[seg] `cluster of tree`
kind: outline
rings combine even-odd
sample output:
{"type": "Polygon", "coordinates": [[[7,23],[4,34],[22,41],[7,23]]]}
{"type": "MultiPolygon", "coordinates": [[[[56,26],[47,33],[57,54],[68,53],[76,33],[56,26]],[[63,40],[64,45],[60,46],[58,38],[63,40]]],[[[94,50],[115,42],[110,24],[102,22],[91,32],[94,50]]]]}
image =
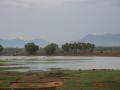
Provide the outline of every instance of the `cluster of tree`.
{"type": "MultiPolygon", "coordinates": [[[[77,54],[78,53],[83,52],[81,51],[88,52],[93,52],[95,47],[95,45],[90,43],[67,43],[63,45],[62,44],[62,48],[64,52],[77,54]]],[[[44,49],[46,53],[46,54],[50,55],[55,53],[55,51],[59,48],[57,44],[53,43],[52,43],[48,45],[44,48],[44,49]]],[[[25,45],[25,47],[26,51],[30,54],[34,54],[38,51],[36,50],[39,50],[39,47],[33,43],[29,43],[25,45]]]]}
{"type": "Polygon", "coordinates": [[[25,49],[28,54],[37,54],[35,53],[39,50],[39,46],[38,46],[33,43],[28,43],[25,45],[25,49]]]}
{"type": "MultiPolygon", "coordinates": [[[[63,45],[62,44],[62,48],[60,48],[63,52],[70,53],[74,53],[74,54],[78,53],[82,51],[87,52],[93,52],[95,47],[95,45],[90,43],[67,43],[63,45]]],[[[39,49],[39,46],[33,43],[27,43],[24,47],[26,52],[31,55],[35,55],[39,49]]],[[[55,54],[56,52],[59,48],[57,44],[53,43],[50,44],[43,48],[46,54],[51,55],[55,54]]],[[[0,54],[3,50],[4,49],[2,45],[0,45],[0,54]]]]}
{"type": "Polygon", "coordinates": [[[58,45],[54,43],[50,43],[52,44],[47,45],[44,49],[48,55],[54,54],[57,49],[58,49],[58,45]]]}
{"type": "MultiPolygon", "coordinates": [[[[39,50],[39,46],[38,46],[33,43],[28,43],[25,45],[25,49],[28,54],[37,54],[35,53],[39,50]]],[[[54,43],[50,43],[52,44],[47,45],[44,49],[46,53],[46,54],[50,55],[56,53],[54,52],[58,49],[58,45],[54,43]]]]}
{"type": "Polygon", "coordinates": [[[63,45],[62,44],[62,48],[65,52],[70,53],[78,53],[82,51],[87,52],[93,52],[95,47],[95,45],[90,43],[67,43],[63,45]]]}
{"type": "Polygon", "coordinates": [[[4,49],[2,45],[0,45],[0,54],[3,50],[4,49]]]}

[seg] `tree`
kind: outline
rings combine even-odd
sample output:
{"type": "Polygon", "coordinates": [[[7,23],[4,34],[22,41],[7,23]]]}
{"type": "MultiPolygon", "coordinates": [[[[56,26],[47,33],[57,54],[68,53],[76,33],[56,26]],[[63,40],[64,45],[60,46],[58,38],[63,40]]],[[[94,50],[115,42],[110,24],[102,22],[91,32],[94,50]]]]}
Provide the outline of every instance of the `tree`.
{"type": "Polygon", "coordinates": [[[0,54],[3,50],[4,49],[2,45],[0,45],[0,54]]]}
{"type": "Polygon", "coordinates": [[[54,52],[58,49],[58,45],[54,43],[50,43],[52,44],[47,45],[44,49],[46,53],[50,55],[56,53],[54,52]]]}
{"type": "Polygon", "coordinates": [[[95,46],[96,45],[92,44],[90,46],[90,52],[93,52],[95,48],[95,46]]]}
{"type": "Polygon", "coordinates": [[[67,43],[63,45],[62,44],[62,48],[65,52],[70,53],[79,54],[79,52],[83,52],[81,51],[88,52],[93,52],[95,47],[95,45],[90,43],[85,43],[75,42],[73,43],[67,43]]]}
{"type": "Polygon", "coordinates": [[[69,44],[67,43],[63,45],[62,44],[62,49],[66,52],[68,53],[69,51],[69,44]]]}
{"type": "Polygon", "coordinates": [[[38,46],[33,43],[28,43],[25,45],[25,49],[28,54],[34,54],[39,50],[39,46],[38,46]]]}

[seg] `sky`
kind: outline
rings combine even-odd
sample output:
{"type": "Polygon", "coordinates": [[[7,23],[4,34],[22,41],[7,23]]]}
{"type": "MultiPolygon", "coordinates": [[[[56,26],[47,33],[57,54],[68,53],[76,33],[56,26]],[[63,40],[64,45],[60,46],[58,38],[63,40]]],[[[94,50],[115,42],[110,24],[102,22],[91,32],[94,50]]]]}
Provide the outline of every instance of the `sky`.
{"type": "Polygon", "coordinates": [[[85,36],[89,34],[100,34],[111,33],[116,34],[120,33],[120,0],[0,0],[0,38],[5,39],[11,39],[16,38],[25,39],[42,39],[46,40],[50,42],[56,42],[58,43],[71,41],[76,40],[78,40],[85,36]]]}

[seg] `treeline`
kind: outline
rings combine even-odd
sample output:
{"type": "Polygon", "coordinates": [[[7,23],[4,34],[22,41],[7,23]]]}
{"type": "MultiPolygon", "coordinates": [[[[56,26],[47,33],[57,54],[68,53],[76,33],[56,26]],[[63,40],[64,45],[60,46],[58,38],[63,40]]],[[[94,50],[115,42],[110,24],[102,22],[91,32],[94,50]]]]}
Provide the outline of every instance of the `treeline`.
{"type": "Polygon", "coordinates": [[[1,44],[0,47],[0,52],[2,55],[2,51],[4,55],[6,52],[4,50],[8,51],[7,52],[8,55],[11,50],[12,55],[19,55],[17,54],[22,55],[48,55],[63,54],[61,55],[68,54],[80,54],[82,52],[90,52],[92,53],[94,51],[95,47],[95,45],[90,43],[83,43],[77,42],[79,43],[67,43],[63,44],[60,48],[58,45],[59,44],[53,43],[49,44],[43,48],[41,48],[37,45],[34,43],[27,43],[24,47],[23,49],[18,49],[19,48],[14,49],[14,53],[12,53],[11,49],[7,50],[9,49],[6,50],[6,48],[4,48],[1,44]],[[21,50],[21,52],[19,51],[21,50]]]}
{"type": "Polygon", "coordinates": [[[63,45],[62,44],[62,49],[67,53],[75,53],[76,54],[82,52],[93,52],[95,47],[95,45],[90,43],[67,43],[63,45]]]}

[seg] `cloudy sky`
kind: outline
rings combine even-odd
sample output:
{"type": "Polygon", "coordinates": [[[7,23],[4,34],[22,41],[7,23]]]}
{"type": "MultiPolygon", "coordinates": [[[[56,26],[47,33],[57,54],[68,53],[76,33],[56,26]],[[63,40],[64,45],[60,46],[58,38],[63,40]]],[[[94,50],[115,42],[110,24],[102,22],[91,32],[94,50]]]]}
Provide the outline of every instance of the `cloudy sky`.
{"type": "Polygon", "coordinates": [[[12,38],[33,39],[37,38],[38,39],[44,39],[49,41],[60,42],[70,41],[74,40],[78,40],[86,35],[91,34],[96,34],[115,33],[120,33],[120,0],[0,0],[0,38],[10,39],[12,38]]]}

